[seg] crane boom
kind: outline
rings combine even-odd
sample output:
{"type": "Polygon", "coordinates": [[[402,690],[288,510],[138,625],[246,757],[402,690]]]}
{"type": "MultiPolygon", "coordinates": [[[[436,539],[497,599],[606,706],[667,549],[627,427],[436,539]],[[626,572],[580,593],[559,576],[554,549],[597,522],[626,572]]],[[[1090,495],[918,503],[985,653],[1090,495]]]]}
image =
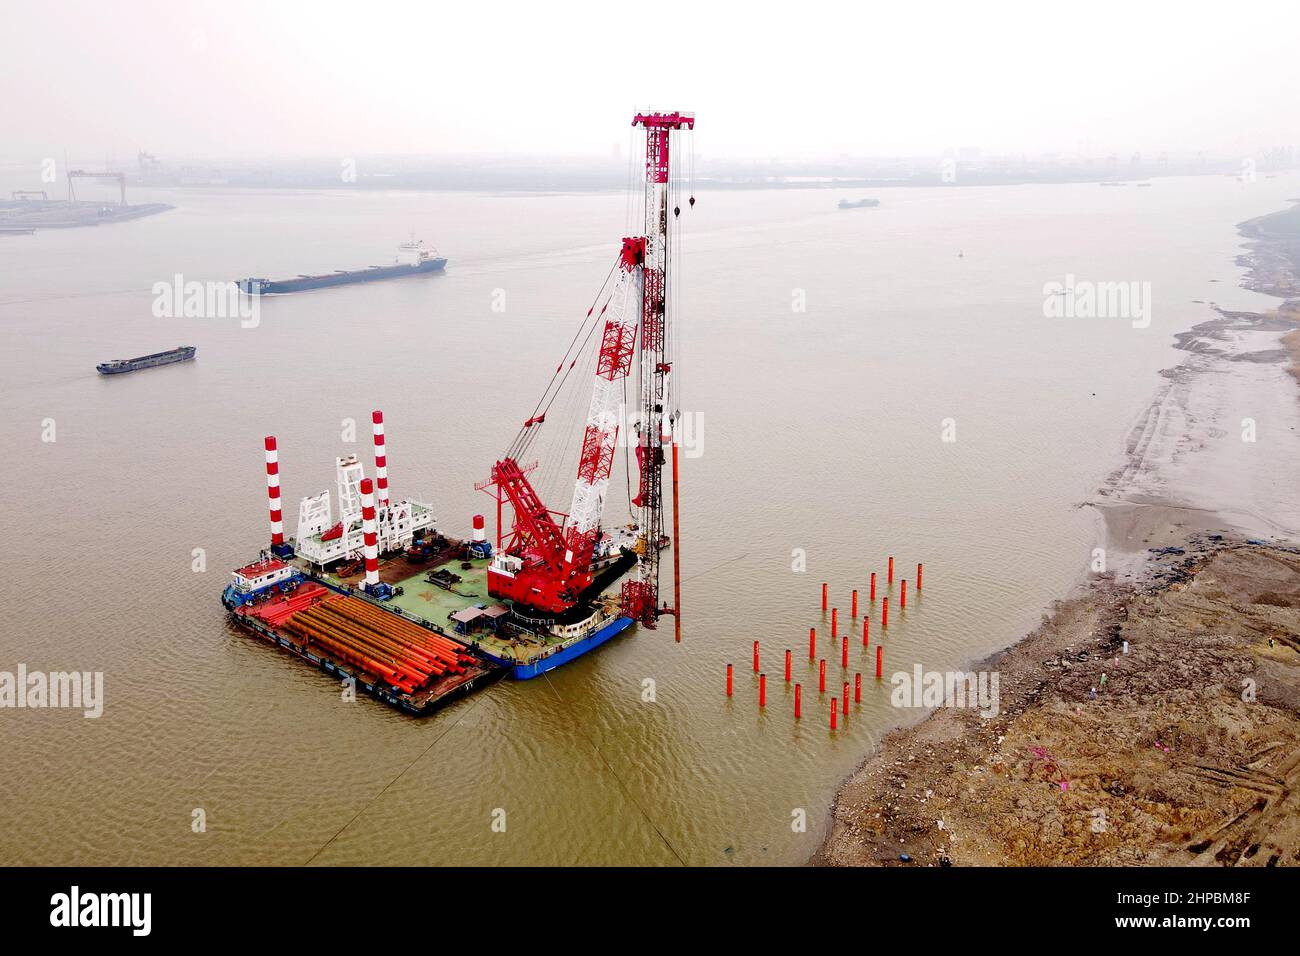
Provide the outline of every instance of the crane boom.
{"type": "MultiPolygon", "coordinates": [[[[661,613],[677,614],[679,599],[676,586],[673,607],[659,605],[659,553],[665,541],[662,484],[665,444],[671,444],[671,430],[678,413],[669,400],[671,320],[667,294],[670,280],[669,201],[671,132],[694,128],[693,113],[638,113],[631,124],[646,129],[645,221],[647,245],[642,306],[642,336],[639,360],[640,404],[634,426],[637,434],[636,455],[640,470],[639,490],[632,503],[640,512],[639,526],[643,547],[635,578],[624,582],[621,595],[624,614],[653,629],[661,613]]],[[[670,211],[674,219],[678,210],[670,211]]]]}
{"type": "MultiPolygon", "coordinates": [[[[570,511],[566,516],[547,509],[515,458],[545,420],[548,400],[526,421],[509,453],[495,464],[488,484],[497,487],[499,549],[488,571],[489,594],[507,598],[543,614],[561,614],[574,606],[593,581],[592,559],[601,534],[601,521],[619,434],[619,411],[625,384],[636,365],[637,405],[631,418],[640,480],[630,505],[638,510],[637,571],[621,588],[622,614],[652,629],[662,613],[674,614],[680,641],[680,584],[675,584],[673,606],[660,605],[658,585],[660,551],[665,544],[662,484],[665,445],[673,445],[672,428],[679,415],[669,394],[673,340],[670,319],[670,133],[695,127],[692,113],[637,113],[632,124],[646,129],[645,235],[623,239],[614,289],[601,314],[605,316],[570,511]],[[500,533],[500,503],[508,498],[515,514],[512,532],[503,542],[500,533]]],[[[674,444],[674,568],[678,567],[676,496],[676,448],[674,444]]]]}

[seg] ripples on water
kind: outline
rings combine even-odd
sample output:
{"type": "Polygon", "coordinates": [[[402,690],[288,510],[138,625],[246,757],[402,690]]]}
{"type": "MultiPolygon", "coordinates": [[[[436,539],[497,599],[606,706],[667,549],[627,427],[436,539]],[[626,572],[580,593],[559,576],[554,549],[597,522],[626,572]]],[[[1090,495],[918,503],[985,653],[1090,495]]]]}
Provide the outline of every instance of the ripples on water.
{"type": "MultiPolygon", "coordinates": [[[[539,681],[498,684],[428,720],[414,721],[373,702],[343,703],[336,682],[229,626],[217,601],[226,570],[249,559],[265,535],[260,436],[278,434],[287,513],[301,496],[333,485],[332,456],[342,453],[340,419],[385,410],[394,492],[433,501],[445,531],[463,535],[486,502],[473,491],[539,392],[625,233],[623,197],[191,192],[154,195],[180,208],[133,224],[7,240],[0,249],[6,447],[17,465],[9,547],[0,558],[8,609],[0,668],[105,670],[107,711],[97,722],[64,712],[4,712],[0,852],[15,863],[795,863],[816,849],[834,789],[884,731],[920,716],[889,707],[887,682],[864,681],[864,701],[833,738],[806,653],[807,627],[818,626],[832,687],[840,684],[839,654],[818,606],[822,579],[847,618],[849,595],[894,553],[901,578],[925,561],[925,589],[884,633],[887,670],[967,664],[1016,639],[1082,575],[1098,528],[1078,505],[1119,461],[1125,436],[1175,355],[1170,334],[1208,316],[1195,298],[1247,309],[1268,301],[1237,289],[1235,222],[1279,207],[1296,183],[1203,178],[1126,191],[1086,185],[879,191],[880,209],[838,212],[838,192],[704,192],[687,226],[682,272],[685,409],[703,415],[703,456],[683,463],[685,643],[674,645],[670,629],[627,636],[539,681]],[[154,319],[149,288],[156,280],[293,274],[383,261],[412,228],[451,257],[448,275],[267,300],[256,331],[228,322],[154,319]],[[1153,282],[1156,320],[1144,331],[1121,320],[1045,320],[1041,287],[1065,277],[1153,282]],[[200,347],[196,363],[103,381],[94,363],[186,343],[200,347]],[[780,658],[789,646],[806,693],[804,720],[794,723],[780,658]],[[769,678],[769,708],[759,715],[748,649],[759,638],[769,678]],[[722,695],[725,662],[736,663],[736,697],[722,695]],[[38,441],[44,418],[57,420],[58,442],[38,441]],[[807,809],[808,833],[791,831],[793,809],[807,809]],[[193,809],[207,811],[207,833],[190,832],[193,809]],[[490,832],[493,809],[506,809],[507,832],[490,832]],[[939,440],[943,419],[956,419],[957,442],[939,440]],[[191,571],[192,549],[205,548],[208,571],[191,571]],[[643,679],[656,681],[657,703],[641,702],[643,679]],[[489,311],[496,289],[506,291],[505,314],[489,311]],[[806,552],[807,572],[791,571],[795,548],[806,552]]],[[[853,667],[869,675],[873,664],[851,626],[853,667]]]]}

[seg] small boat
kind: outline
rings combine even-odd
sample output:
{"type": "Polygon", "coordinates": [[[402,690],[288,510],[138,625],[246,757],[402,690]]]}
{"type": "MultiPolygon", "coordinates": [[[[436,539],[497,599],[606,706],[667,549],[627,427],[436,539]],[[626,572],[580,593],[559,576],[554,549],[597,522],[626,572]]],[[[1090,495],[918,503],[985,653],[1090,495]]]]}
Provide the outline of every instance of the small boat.
{"type": "Polygon", "coordinates": [[[838,209],[874,208],[880,205],[879,200],[874,199],[864,198],[865,199],[853,200],[841,199],[838,204],[838,209]]]}
{"type": "Polygon", "coordinates": [[[117,359],[96,365],[97,370],[100,374],[107,375],[119,374],[137,370],[192,360],[196,353],[196,346],[182,346],[171,350],[129,359],[117,359]]]}

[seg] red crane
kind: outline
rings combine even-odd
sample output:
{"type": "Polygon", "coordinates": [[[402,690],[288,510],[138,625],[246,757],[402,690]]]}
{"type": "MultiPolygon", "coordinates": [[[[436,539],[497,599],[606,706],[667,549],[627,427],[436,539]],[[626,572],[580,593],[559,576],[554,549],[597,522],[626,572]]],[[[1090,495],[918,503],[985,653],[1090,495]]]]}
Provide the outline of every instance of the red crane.
{"type": "Polygon", "coordinates": [[[671,434],[680,412],[674,407],[670,387],[674,343],[669,302],[671,254],[669,228],[680,209],[669,210],[671,133],[695,126],[692,113],[637,113],[632,125],[646,129],[645,235],[623,239],[615,267],[613,289],[595,320],[605,319],[596,358],[595,379],[584,432],[570,512],[565,514],[546,508],[518,461],[543,423],[553,395],[550,389],[577,361],[567,353],[537,407],[481,488],[495,486],[498,503],[498,554],[488,572],[489,594],[509,599],[544,614],[559,614],[573,607],[593,580],[592,556],[601,534],[600,522],[617,445],[620,403],[635,362],[638,403],[629,419],[639,471],[638,489],[630,504],[638,510],[637,565],[633,578],[624,582],[621,594],[623,614],[652,629],[662,613],[674,614],[680,641],[679,523],[677,513],[677,445],[671,434]],[[665,444],[673,448],[674,605],[661,605],[658,596],[660,552],[665,543],[662,484],[665,444]],[[500,505],[508,499],[515,514],[512,531],[502,538],[500,505]]]}

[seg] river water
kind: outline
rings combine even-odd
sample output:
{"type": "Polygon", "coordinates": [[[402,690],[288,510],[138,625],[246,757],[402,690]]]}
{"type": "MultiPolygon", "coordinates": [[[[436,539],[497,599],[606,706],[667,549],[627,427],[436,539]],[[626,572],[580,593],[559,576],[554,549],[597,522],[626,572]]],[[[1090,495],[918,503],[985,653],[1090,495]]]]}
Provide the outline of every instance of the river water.
{"type": "Polygon", "coordinates": [[[922,715],[890,706],[888,680],[877,685],[848,612],[849,593],[895,554],[901,579],[925,562],[924,591],[882,631],[872,608],[872,644],[884,635],[885,671],[954,668],[1016,640],[1085,575],[1101,526],[1084,502],[1123,458],[1125,439],[1177,354],[1172,335],[1212,316],[1206,304],[1263,309],[1273,300],[1239,289],[1237,222],[1282,207],[1298,179],[1159,179],[1149,188],[1086,185],[876,190],[880,208],[839,212],[836,191],[704,191],[684,224],[679,284],[684,408],[694,421],[691,455],[683,461],[684,643],[674,645],[670,629],[633,632],[538,681],[502,682],[423,721],[365,699],[347,703],[333,679],[229,626],[218,600],[228,570],[252,558],[266,537],[261,436],[277,434],[289,530],[299,497],[333,485],[333,456],[355,450],[367,461],[369,409],[385,410],[392,490],[434,503],[444,531],[461,535],[490,502],[474,490],[532,407],[629,228],[625,196],[155,190],[132,198],[174,203],[176,210],[134,223],[0,239],[0,316],[9,506],[0,669],[104,671],[106,702],[98,720],[65,710],[0,710],[0,857],[13,863],[242,864],[785,864],[803,862],[818,846],[835,789],[885,731],[922,715]],[[264,300],[255,329],[233,318],[156,318],[154,282],[282,276],[383,262],[411,231],[435,242],[450,260],[447,274],[264,300]],[[833,736],[807,653],[807,628],[817,625],[834,687],[842,672],[818,598],[824,580],[851,636],[851,670],[865,673],[863,702],[833,736]],[[1045,317],[1044,283],[1077,280],[1150,282],[1152,319],[1045,317]],[[96,361],[196,344],[196,362],[106,380],[93,372],[96,361]],[[795,722],[779,659],[789,646],[804,690],[804,719],[795,722]],[[759,713],[749,648],[759,639],[769,680],[767,712],[759,713]],[[725,663],[736,663],[736,696],[724,697],[725,663]],[[359,444],[342,441],[343,419],[359,422],[359,444]]]}

